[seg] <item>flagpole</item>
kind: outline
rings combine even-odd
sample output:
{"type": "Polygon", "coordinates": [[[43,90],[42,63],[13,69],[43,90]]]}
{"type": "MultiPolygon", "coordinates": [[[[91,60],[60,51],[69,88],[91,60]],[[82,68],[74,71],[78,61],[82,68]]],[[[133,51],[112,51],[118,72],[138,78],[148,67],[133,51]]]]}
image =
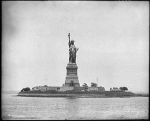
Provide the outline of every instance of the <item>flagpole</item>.
{"type": "Polygon", "coordinates": [[[97,87],[98,85],[98,76],[97,78],[97,87]]]}

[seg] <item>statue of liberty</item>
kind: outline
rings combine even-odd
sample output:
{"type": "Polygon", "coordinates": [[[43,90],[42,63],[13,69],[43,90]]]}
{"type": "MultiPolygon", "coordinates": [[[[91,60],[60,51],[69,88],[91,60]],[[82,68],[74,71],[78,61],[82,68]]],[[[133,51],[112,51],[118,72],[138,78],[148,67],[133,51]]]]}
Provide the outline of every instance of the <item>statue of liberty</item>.
{"type": "Polygon", "coordinates": [[[76,48],[74,44],[74,40],[71,40],[70,42],[70,33],[68,34],[69,40],[69,44],[68,42],[69,46],[69,63],[76,63],[76,54],[79,48],[76,48]]]}

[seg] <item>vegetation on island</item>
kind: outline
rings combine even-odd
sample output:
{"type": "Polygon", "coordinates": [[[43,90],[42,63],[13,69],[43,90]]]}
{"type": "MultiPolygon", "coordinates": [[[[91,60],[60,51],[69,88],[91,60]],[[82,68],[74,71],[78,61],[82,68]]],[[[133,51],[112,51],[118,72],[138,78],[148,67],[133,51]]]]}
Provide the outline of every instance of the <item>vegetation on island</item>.
{"type": "Polygon", "coordinates": [[[120,87],[119,89],[123,91],[128,90],[128,88],[126,87],[120,87]]]}
{"type": "Polygon", "coordinates": [[[26,91],[30,91],[30,88],[28,87],[24,88],[20,91],[22,92],[26,91]]]}
{"type": "Polygon", "coordinates": [[[91,87],[97,87],[97,84],[92,82],[91,85],[91,87]]]}
{"type": "Polygon", "coordinates": [[[81,86],[86,87],[87,87],[89,86],[85,83],[81,86]]]}

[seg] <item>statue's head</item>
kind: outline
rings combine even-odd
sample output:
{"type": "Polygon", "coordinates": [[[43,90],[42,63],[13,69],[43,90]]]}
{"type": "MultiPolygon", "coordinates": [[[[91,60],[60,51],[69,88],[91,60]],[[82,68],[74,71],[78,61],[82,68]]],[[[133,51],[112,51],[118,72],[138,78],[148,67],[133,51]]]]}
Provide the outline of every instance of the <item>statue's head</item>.
{"type": "Polygon", "coordinates": [[[75,45],[74,44],[74,40],[71,40],[71,44],[75,45]]]}

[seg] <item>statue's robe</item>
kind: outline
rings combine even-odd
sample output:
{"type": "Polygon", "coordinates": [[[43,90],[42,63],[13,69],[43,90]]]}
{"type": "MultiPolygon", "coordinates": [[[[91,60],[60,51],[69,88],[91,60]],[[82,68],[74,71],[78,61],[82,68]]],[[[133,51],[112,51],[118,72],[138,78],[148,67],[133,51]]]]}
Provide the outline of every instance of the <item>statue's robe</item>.
{"type": "Polygon", "coordinates": [[[76,63],[76,53],[78,50],[79,49],[74,46],[76,45],[70,45],[69,52],[69,62],[72,63],[76,63]]]}

